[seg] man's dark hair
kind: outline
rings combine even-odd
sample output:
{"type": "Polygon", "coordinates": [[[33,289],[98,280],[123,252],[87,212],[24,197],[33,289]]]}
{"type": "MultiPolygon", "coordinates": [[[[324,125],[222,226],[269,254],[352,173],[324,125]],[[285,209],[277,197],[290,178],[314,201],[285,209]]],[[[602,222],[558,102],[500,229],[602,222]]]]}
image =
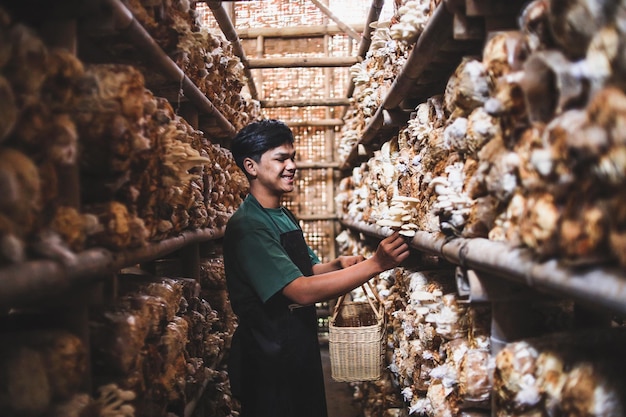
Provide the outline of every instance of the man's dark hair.
{"type": "Polygon", "coordinates": [[[259,163],[262,154],[269,150],[288,143],[292,145],[294,141],[293,132],[284,122],[273,119],[264,119],[250,124],[241,129],[232,140],[230,149],[238,167],[247,175],[247,173],[243,166],[243,162],[245,158],[250,158],[259,163]]]}

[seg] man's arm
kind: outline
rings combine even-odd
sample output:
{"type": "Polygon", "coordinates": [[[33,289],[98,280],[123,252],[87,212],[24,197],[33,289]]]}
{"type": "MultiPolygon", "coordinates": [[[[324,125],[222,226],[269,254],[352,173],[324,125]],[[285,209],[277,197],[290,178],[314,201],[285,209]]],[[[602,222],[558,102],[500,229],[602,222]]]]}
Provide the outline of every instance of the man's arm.
{"type": "Polygon", "coordinates": [[[332,261],[323,264],[319,264],[313,265],[313,273],[317,275],[338,270],[343,269],[365,260],[365,257],[361,255],[357,255],[355,256],[340,256],[332,261]]]}
{"type": "Polygon", "coordinates": [[[314,275],[309,277],[301,276],[292,281],[283,288],[282,292],[289,299],[298,304],[307,305],[337,297],[350,291],[382,272],[395,267],[409,256],[409,248],[403,237],[397,232],[381,241],[373,256],[360,262],[356,262],[358,257],[345,257],[344,262],[349,260],[352,264],[340,269],[331,269],[341,266],[341,261],[335,261],[325,264],[314,266],[314,275]]]}

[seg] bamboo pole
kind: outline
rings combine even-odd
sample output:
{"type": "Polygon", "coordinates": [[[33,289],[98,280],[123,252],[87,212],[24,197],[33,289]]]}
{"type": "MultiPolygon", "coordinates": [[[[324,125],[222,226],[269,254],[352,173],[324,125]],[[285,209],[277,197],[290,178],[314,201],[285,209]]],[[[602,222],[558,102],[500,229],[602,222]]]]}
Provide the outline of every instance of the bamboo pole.
{"type": "MultiPolygon", "coordinates": [[[[329,162],[334,160],[334,139],[335,129],[326,128],[324,133],[325,141],[325,161],[329,162]]],[[[328,259],[335,259],[337,256],[337,250],[335,241],[336,237],[335,232],[336,230],[335,221],[326,224],[326,233],[330,238],[330,242],[328,250],[328,259]]],[[[333,168],[326,168],[326,196],[334,196],[335,190],[335,177],[333,168]]],[[[334,69],[328,68],[324,68],[325,78],[325,97],[331,97],[332,91],[333,77],[335,73],[334,69]]],[[[327,198],[326,207],[326,213],[335,214],[334,202],[334,198],[327,198]]],[[[330,55],[330,43],[331,37],[327,34],[324,38],[325,55],[330,55]]],[[[334,108],[326,106],[325,113],[326,118],[331,118],[334,112],[334,108]]]]}
{"type": "Polygon", "coordinates": [[[361,40],[360,36],[357,32],[335,15],[332,12],[329,8],[318,0],[311,0],[321,11],[338,25],[346,34],[357,42],[361,40]]]}
{"type": "Polygon", "coordinates": [[[315,162],[298,161],[296,165],[298,169],[318,169],[316,168],[325,169],[325,168],[332,169],[336,169],[340,168],[338,163],[333,161],[315,162]]]}
{"type": "MultiPolygon", "coordinates": [[[[371,45],[371,35],[374,29],[370,25],[378,20],[384,4],[384,0],[373,0],[371,5],[363,32],[363,36],[360,43],[357,57],[364,59],[371,45]]],[[[350,98],[353,95],[355,86],[351,77],[350,77],[346,91],[346,97],[350,98]]],[[[347,109],[346,107],[341,114],[342,119],[347,109]]]]}
{"type": "MultiPolygon", "coordinates": [[[[265,47],[265,38],[262,36],[258,36],[256,40],[256,56],[258,59],[262,59],[264,55],[265,47]]],[[[261,91],[261,96],[264,90],[263,87],[264,79],[263,75],[263,71],[259,69],[256,69],[255,72],[261,91]]]]}
{"type": "Polygon", "coordinates": [[[204,229],[184,232],[174,237],[136,249],[132,249],[120,252],[114,252],[100,248],[89,249],[77,254],[75,265],[65,265],[53,260],[38,260],[11,265],[0,268],[0,309],[17,307],[60,295],[77,286],[93,283],[128,266],[150,261],[156,258],[164,256],[188,245],[205,241],[219,239],[224,236],[224,227],[213,229],[204,229]]]}
{"type": "MultiPolygon", "coordinates": [[[[322,37],[326,35],[335,35],[343,33],[343,30],[336,25],[316,25],[314,26],[299,26],[276,28],[252,28],[238,29],[238,35],[240,39],[252,39],[261,36],[268,38],[305,38],[322,37]]],[[[363,32],[365,25],[355,25],[354,28],[357,32],[363,32]]]]}
{"type": "Polygon", "coordinates": [[[231,42],[234,54],[239,57],[244,67],[244,73],[247,79],[248,86],[252,99],[258,100],[259,96],[250,69],[249,63],[242,46],[234,26],[230,18],[221,1],[215,0],[210,0],[205,3],[207,3],[227,40],[231,42]]]}
{"type": "Polygon", "coordinates": [[[331,106],[346,106],[350,104],[350,101],[348,99],[340,98],[330,98],[326,99],[318,99],[286,100],[260,100],[261,107],[268,108],[293,107],[308,107],[331,106]]]}
{"type": "Polygon", "coordinates": [[[266,58],[262,59],[252,58],[248,60],[250,68],[287,68],[310,67],[348,67],[353,65],[359,61],[356,57],[279,57],[275,58],[266,58]]]}

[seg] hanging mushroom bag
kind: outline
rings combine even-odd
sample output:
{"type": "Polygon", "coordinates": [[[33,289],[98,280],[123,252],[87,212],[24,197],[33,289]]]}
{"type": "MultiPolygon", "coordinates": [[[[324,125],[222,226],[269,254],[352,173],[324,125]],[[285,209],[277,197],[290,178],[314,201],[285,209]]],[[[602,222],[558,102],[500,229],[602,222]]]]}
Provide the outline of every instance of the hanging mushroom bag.
{"type": "Polygon", "coordinates": [[[329,350],[331,366],[331,377],[336,381],[345,382],[370,381],[380,379],[384,352],[385,317],[383,305],[375,288],[368,282],[366,282],[375,299],[368,296],[365,286],[361,285],[368,301],[346,302],[344,294],[338,300],[329,323],[329,350]]]}

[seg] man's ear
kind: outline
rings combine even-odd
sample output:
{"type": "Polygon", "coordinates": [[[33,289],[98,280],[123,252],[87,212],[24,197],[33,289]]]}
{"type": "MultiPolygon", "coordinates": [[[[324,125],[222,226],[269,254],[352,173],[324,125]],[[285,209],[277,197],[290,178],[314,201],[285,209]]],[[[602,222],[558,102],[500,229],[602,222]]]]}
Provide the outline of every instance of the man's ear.
{"type": "Polygon", "coordinates": [[[257,173],[256,168],[257,170],[257,165],[256,163],[253,159],[248,157],[243,160],[243,166],[245,170],[250,176],[255,177],[257,173]]]}

